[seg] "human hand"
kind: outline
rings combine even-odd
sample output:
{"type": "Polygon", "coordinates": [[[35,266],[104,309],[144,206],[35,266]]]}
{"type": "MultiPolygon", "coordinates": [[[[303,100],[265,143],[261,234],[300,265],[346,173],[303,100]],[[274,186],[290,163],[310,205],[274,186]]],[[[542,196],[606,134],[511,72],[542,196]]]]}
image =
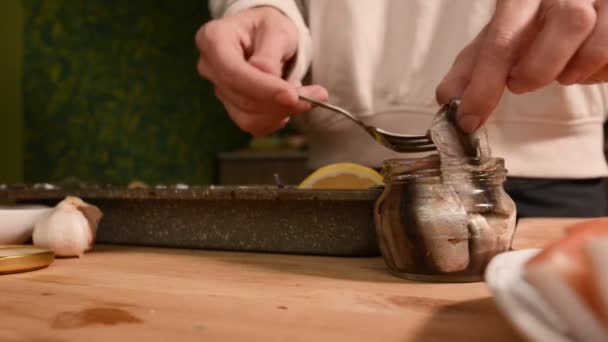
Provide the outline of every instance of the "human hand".
{"type": "Polygon", "coordinates": [[[298,94],[306,95],[322,101],[327,100],[328,95],[325,89],[316,85],[303,87],[299,84],[292,84],[282,78],[287,65],[296,53],[298,42],[297,29],[290,19],[272,7],[256,7],[231,16],[211,21],[201,27],[196,35],[196,44],[200,52],[198,67],[199,73],[211,81],[215,87],[215,94],[225,106],[232,120],[242,129],[256,136],[266,135],[285,126],[290,116],[310,110],[311,104],[298,100],[298,94]]]}
{"type": "Polygon", "coordinates": [[[437,98],[440,104],[447,103],[451,98],[462,97],[462,102],[459,111],[458,120],[461,127],[468,132],[474,131],[482,125],[497,105],[506,88],[517,94],[534,91],[557,80],[561,85],[588,84],[608,81],[608,0],[498,0],[495,12],[490,22],[471,43],[460,52],[451,69],[437,88],[437,98]]]}

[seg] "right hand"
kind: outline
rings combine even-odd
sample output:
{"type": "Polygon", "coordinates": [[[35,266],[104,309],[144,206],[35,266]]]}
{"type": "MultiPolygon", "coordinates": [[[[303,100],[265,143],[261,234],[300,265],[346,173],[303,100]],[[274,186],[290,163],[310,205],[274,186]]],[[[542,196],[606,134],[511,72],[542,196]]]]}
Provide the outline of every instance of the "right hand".
{"type": "Polygon", "coordinates": [[[516,94],[533,92],[557,81],[563,85],[604,83],[608,81],[608,0],[501,0],[496,2],[495,13],[488,24],[469,45],[460,52],[451,68],[437,89],[438,102],[442,104],[457,96],[462,98],[458,116],[459,125],[467,132],[474,132],[484,123],[495,109],[507,89],[516,94]]]}
{"type": "Polygon", "coordinates": [[[257,136],[269,134],[285,126],[291,115],[302,113],[311,110],[311,104],[298,100],[298,94],[306,95],[326,102],[329,93],[319,85],[305,86],[290,83],[282,78],[287,64],[295,56],[298,43],[298,33],[295,24],[277,9],[270,7],[256,7],[234,15],[211,21],[200,28],[196,35],[196,43],[200,53],[198,68],[199,73],[214,83],[216,96],[221,100],[233,121],[243,130],[257,136]]]}

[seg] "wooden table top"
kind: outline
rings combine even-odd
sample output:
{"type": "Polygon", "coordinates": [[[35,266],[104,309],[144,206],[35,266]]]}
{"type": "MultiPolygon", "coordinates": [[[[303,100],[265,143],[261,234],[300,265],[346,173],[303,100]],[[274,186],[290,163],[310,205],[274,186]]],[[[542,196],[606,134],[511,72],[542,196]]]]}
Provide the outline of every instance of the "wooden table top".
{"type": "MultiPolygon", "coordinates": [[[[449,341],[520,341],[520,337],[497,309],[484,283],[454,284],[414,283],[391,276],[380,258],[340,258],[270,254],[235,253],[135,247],[97,246],[95,250],[78,259],[58,259],[48,268],[32,272],[0,276],[0,341],[212,341],[216,340],[235,341],[449,341]]],[[[533,219],[520,221],[514,244],[515,249],[540,247],[561,235],[564,227],[576,220],[533,219]]]]}

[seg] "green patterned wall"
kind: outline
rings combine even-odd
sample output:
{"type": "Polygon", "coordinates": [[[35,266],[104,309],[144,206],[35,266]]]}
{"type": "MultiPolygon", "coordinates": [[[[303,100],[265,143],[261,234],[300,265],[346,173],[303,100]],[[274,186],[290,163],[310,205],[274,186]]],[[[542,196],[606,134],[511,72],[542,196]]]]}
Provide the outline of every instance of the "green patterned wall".
{"type": "Polygon", "coordinates": [[[197,51],[194,46],[194,33],[208,17],[206,0],[177,1],[59,0],[24,0],[25,18],[24,102],[25,110],[25,180],[30,181],[56,181],[68,177],[97,182],[121,184],[137,179],[153,184],[179,182],[205,184],[215,181],[215,153],[245,145],[248,138],[231,123],[214,97],[210,85],[196,74],[197,51]]]}
{"type": "Polygon", "coordinates": [[[22,73],[22,28],[23,14],[20,0],[5,0],[0,2],[0,41],[2,45],[0,52],[0,170],[0,183],[13,183],[22,181],[22,129],[23,124],[22,113],[21,79],[22,73]]]}

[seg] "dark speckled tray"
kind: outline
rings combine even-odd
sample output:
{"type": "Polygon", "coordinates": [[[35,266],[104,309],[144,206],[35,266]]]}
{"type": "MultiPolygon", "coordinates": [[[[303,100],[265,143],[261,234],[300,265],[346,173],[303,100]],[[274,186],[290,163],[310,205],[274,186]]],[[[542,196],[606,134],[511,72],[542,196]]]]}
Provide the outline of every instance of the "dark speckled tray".
{"type": "Polygon", "coordinates": [[[21,203],[36,203],[53,205],[69,195],[77,196],[90,203],[97,205],[104,213],[98,232],[97,242],[102,243],[225,250],[344,256],[366,256],[379,254],[373,222],[373,206],[376,199],[381,193],[381,189],[357,190],[302,190],[290,188],[266,187],[202,187],[131,189],[98,187],[74,189],[65,189],[42,185],[30,186],[0,186],[0,199],[16,200],[21,203]]]}

